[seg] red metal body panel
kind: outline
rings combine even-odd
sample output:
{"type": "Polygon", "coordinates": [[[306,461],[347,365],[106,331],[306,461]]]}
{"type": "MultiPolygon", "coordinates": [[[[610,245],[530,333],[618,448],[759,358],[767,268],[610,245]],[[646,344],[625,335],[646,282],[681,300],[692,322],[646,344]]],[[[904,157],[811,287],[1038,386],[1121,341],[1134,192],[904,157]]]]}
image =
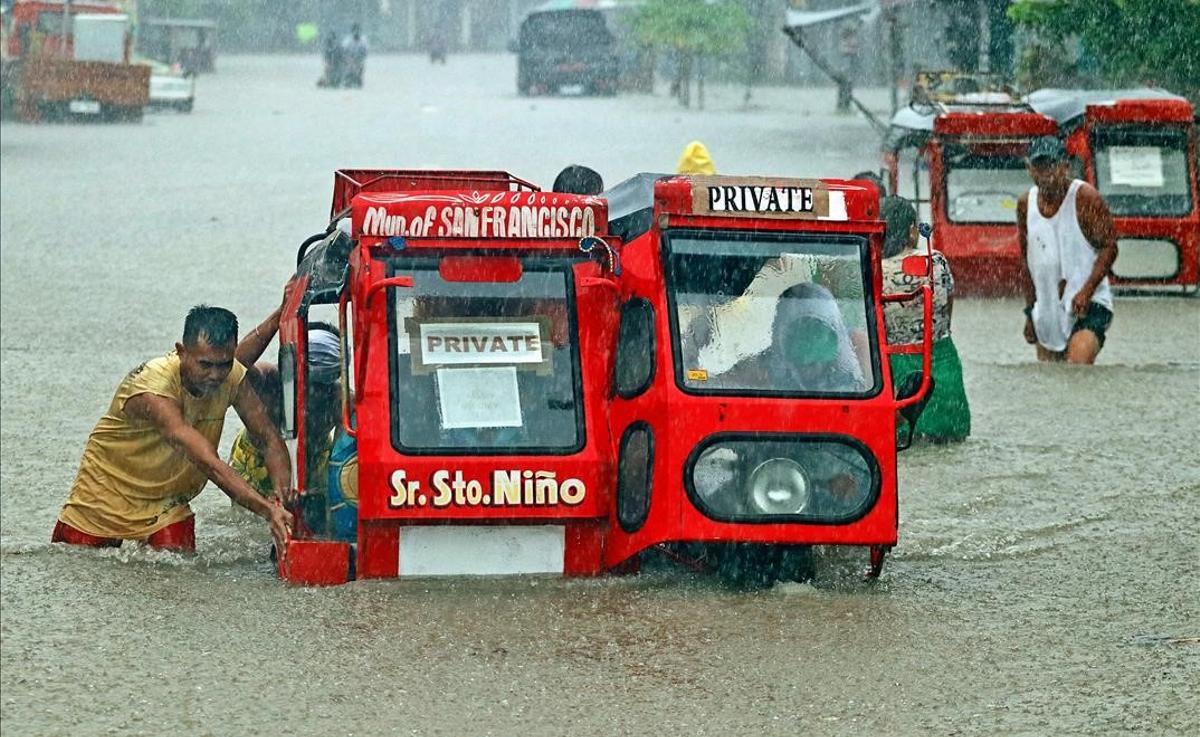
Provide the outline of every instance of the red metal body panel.
{"type": "MultiPolygon", "coordinates": [[[[1015,208],[1012,223],[961,223],[951,220],[948,213],[944,140],[935,139],[929,145],[931,195],[930,200],[933,230],[932,244],[950,260],[955,280],[955,293],[966,296],[999,296],[1020,293],[1023,276],[1015,208]]],[[[1036,116],[1039,120],[1031,120],[1028,115],[1021,115],[1024,122],[1031,123],[1023,135],[1017,134],[1015,125],[1004,126],[1011,141],[1007,146],[1026,148],[1033,138],[1043,135],[1047,122],[1053,132],[1054,122],[1042,116],[1036,116]]],[[[958,137],[948,140],[987,147],[995,140],[990,138],[958,137]]]]}
{"type": "Polygon", "coordinates": [[[952,112],[941,115],[934,121],[934,133],[938,136],[960,136],[968,138],[991,139],[1011,138],[1025,140],[1044,135],[1053,135],[1057,130],[1057,125],[1053,119],[1035,112],[1005,110],[1000,112],[952,112]]]}
{"type": "Polygon", "coordinates": [[[1118,99],[1113,104],[1103,105],[1088,105],[1086,115],[1090,121],[1096,123],[1125,123],[1132,122],[1148,124],[1176,123],[1193,124],[1195,112],[1191,104],[1184,99],[1118,99]]]}
{"type": "Polygon", "coordinates": [[[345,584],[350,578],[350,545],[346,543],[326,540],[298,539],[294,538],[288,541],[286,553],[278,558],[279,577],[290,583],[306,586],[327,586],[345,584]]]}

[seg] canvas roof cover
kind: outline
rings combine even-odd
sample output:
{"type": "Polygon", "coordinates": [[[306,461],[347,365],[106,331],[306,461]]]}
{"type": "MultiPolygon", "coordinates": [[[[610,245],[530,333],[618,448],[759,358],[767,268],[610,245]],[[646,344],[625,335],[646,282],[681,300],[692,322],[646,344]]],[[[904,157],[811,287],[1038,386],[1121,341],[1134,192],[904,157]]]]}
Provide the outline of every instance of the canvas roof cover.
{"type": "Polygon", "coordinates": [[[1035,111],[1053,119],[1060,124],[1083,115],[1088,105],[1113,104],[1120,100],[1135,100],[1158,99],[1184,100],[1184,98],[1161,89],[1144,87],[1118,90],[1059,89],[1051,88],[1037,90],[1028,94],[1024,99],[1035,111]]]}

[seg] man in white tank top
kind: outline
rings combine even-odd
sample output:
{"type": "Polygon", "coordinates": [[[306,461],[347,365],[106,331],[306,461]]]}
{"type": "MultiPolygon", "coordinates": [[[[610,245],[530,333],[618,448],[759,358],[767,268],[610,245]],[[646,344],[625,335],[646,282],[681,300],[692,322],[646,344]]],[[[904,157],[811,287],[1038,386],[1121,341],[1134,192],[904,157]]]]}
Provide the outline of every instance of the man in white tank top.
{"type": "Polygon", "coordinates": [[[1032,142],[1027,167],[1035,186],[1019,198],[1017,212],[1018,230],[1024,268],[1025,322],[1025,341],[1036,346],[1039,360],[1094,364],[1112,319],[1113,299],[1108,275],[1117,255],[1116,235],[1111,215],[1099,192],[1088,183],[1071,178],[1065,147],[1056,136],[1044,136],[1032,142]]]}

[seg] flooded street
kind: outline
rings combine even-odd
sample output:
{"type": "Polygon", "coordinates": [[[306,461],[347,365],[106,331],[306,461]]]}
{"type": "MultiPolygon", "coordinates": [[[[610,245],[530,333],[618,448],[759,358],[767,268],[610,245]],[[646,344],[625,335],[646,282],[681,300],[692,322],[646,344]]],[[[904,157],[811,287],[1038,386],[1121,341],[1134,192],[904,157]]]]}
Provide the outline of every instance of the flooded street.
{"type": "MultiPolygon", "coordinates": [[[[954,306],[954,329],[973,412],[973,437],[961,446],[920,446],[900,456],[901,538],[878,582],[862,583],[865,549],[824,554],[817,582],[746,594],[662,564],[627,578],[373,581],[317,591],[285,587],[266,560],[268,532],[212,486],[196,501],[198,556],[138,550],[66,550],[47,542],[89,432],[129,368],[172,347],[188,307],[203,301],[231,308],[248,331],[277,304],[300,242],[327,221],[333,169],[341,167],[503,169],[547,187],[565,163],[591,164],[610,186],[640,170],[670,171],[688,140],[705,141],[720,173],[843,177],[877,165],[877,137],[861,118],[833,116],[834,90],[765,89],[745,111],[740,88],[711,88],[706,111],[682,111],[667,96],[590,99],[516,97],[511,56],[452,56],[448,65],[430,67],[423,57],[372,57],[363,91],[317,90],[318,57],[222,57],[217,75],[200,77],[194,114],[149,114],[142,125],[3,125],[0,138],[0,562],[0,702],[4,735],[533,735],[1200,734],[1200,453],[1200,298],[1119,298],[1108,344],[1094,369],[1034,364],[1017,300],[962,300],[954,306]]],[[[238,421],[231,412],[221,452],[224,456],[238,421]]],[[[867,98],[883,108],[885,92],[867,98]]]]}

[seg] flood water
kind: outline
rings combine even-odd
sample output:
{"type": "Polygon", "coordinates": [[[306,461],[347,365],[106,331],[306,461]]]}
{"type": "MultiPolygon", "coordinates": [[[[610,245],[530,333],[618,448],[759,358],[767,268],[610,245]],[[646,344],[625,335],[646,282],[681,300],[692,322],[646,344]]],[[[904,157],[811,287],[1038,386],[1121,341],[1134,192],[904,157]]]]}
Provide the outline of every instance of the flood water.
{"type": "Polygon", "coordinates": [[[196,502],[199,553],[190,558],[138,549],[70,551],[46,542],[88,434],[126,370],[172,347],[190,305],[209,301],[235,310],[248,330],[277,303],[300,241],[326,224],[333,169],[344,166],[500,168],[547,186],[563,164],[595,165],[610,185],[639,170],[670,171],[687,140],[705,140],[720,172],[844,177],[875,164],[877,140],[864,121],[832,115],[834,91],[765,90],[743,111],[740,89],[710,89],[708,111],[684,113],[665,97],[524,100],[515,96],[512,57],[476,55],[431,68],[419,57],[371,58],[363,91],[318,90],[316,57],[221,58],[217,75],[200,78],[195,113],[150,115],[142,125],[4,125],[0,133],[0,432],[0,717],[6,735],[475,735],[1200,734],[1200,552],[1200,298],[1120,298],[1106,348],[1095,369],[1037,365],[1022,336],[1018,301],[959,301],[953,323],[973,412],[974,436],[960,446],[915,448],[901,456],[901,539],[877,583],[860,581],[865,550],[825,555],[815,585],[788,585],[748,594],[664,565],[627,578],[374,581],[315,591],[285,587],[266,560],[267,530],[211,487],[196,502]]]}

